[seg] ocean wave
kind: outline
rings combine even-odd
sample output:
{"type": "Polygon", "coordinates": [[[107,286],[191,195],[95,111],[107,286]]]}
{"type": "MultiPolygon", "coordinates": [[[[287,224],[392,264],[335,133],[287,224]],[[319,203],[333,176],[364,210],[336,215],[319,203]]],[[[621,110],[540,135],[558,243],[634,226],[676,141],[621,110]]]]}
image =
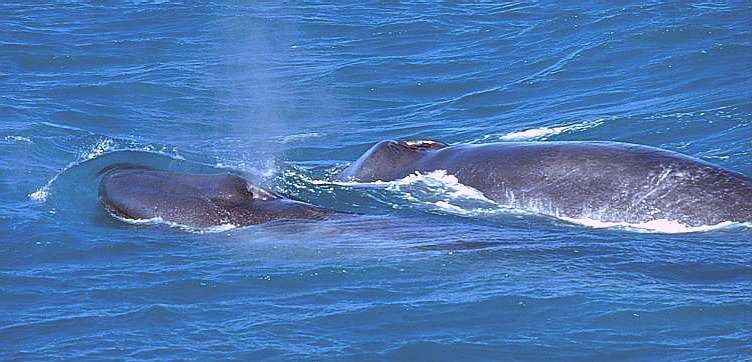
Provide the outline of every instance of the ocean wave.
{"type": "Polygon", "coordinates": [[[127,151],[125,150],[148,152],[167,156],[175,159],[184,160],[184,157],[179,154],[175,148],[169,149],[165,146],[156,146],[151,144],[138,146],[131,144],[122,144],[110,138],[101,139],[89,148],[81,152],[76,160],[69,163],[48,180],[45,184],[35,191],[28,194],[29,200],[40,202],[45,202],[48,198],[50,194],[52,186],[61,175],[72,168],[106,154],[118,151],[127,151]]]}
{"type": "Polygon", "coordinates": [[[28,144],[33,143],[31,139],[27,137],[15,135],[7,135],[9,136],[5,136],[2,140],[8,143],[26,143],[28,144]]]}
{"type": "Polygon", "coordinates": [[[724,229],[741,228],[739,227],[748,228],[752,227],[752,223],[745,223],[726,221],[713,225],[689,226],[675,220],[661,219],[657,219],[639,223],[615,222],[607,222],[595,219],[587,218],[571,218],[558,216],[559,219],[572,223],[593,228],[600,228],[619,229],[637,232],[647,232],[671,234],[691,233],[713,231],[724,229]]]}
{"type": "Polygon", "coordinates": [[[582,122],[564,125],[560,125],[548,127],[547,126],[522,130],[510,132],[505,134],[490,134],[483,137],[481,139],[472,141],[471,143],[486,142],[494,140],[509,141],[541,141],[560,134],[578,132],[597,127],[604,124],[605,120],[599,118],[598,120],[582,122]]]}
{"type": "Polygon", "coordinates": [[[599,120],[577,123],[566,125],[550,127],[543,127],[530,129],[508,133],[499,137],[500,140],[509,141],[532,140],[545,140],[550,137],[564,133],[568,133],[586,130],[597,127],[603,124],[605,120],[599,119],[599,120]]]}

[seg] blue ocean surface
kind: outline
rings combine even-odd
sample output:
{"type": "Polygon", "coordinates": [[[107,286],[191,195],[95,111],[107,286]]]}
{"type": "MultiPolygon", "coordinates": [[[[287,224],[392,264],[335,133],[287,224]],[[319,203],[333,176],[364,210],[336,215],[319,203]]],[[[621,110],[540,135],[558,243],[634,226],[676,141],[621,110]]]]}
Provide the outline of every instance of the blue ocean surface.
{"type": "Polygon", "coordinates": [[[741,224],[692,232],[584,225],[528,213],[500,210],[446,174],[418,175],[392,183],[366,185],[331,183],[331,176],[377,142],[386,139],[437,139],[451,144],[514,141],[608,140],[643,144],[676,151],[752,176],[752,4],[748,1],[481,2],[453,3],[416,2],[90,1],[10,1],[0,5],[0,360],[568,360],[735,361],[752,359],[752,229],[741,224]],[[98,170],[122,161],[182,172],[207,173],[234,172],[272,189],[321,206],[357,214],[320,222],[284,221],[248,227],[190,230],[163,224],[133,224],[111,218],[97,202],[98,170]]]}

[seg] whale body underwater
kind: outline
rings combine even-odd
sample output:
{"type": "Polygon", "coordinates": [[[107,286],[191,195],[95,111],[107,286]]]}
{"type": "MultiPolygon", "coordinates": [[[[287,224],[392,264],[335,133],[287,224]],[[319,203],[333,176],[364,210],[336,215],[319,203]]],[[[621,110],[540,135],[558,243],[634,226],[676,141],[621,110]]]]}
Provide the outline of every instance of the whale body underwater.
{"type": "MultiPolygon", "coordinates": [[[[381,141],[335,176],[335,181],[369,182],[398,180],[413,174],[444,170],[464,185],[474,188],[501,206],[567,219],[590,219],[608,223],[640,224],[658,220],[676,222],[688,227],[711,226],[729,222],[752,222],[752,178],[679,153],[641,145],[613,142],[507,142],[484,144],[447,145],[441,142],[425,140],[399,141],[381,141]]],[[[116,165],[104,170],[99,191],[99,200],[112,215],[128,219],[158,219],[191,227],[203,228],[227,224],[241,226],[285,219],[321,220],[340,213],[289,198],[261,188],[236,175],[198,175],[172,172],[131,165],[116,165]]]]}

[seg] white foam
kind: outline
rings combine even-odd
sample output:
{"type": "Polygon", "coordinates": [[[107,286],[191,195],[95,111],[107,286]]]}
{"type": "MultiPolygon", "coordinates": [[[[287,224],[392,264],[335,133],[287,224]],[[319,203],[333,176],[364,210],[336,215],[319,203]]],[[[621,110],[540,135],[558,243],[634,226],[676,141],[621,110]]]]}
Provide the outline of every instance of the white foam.
{"type": "Polygon", "coordinates": [[[434,205],[442,209],[445,209],[452,212],[460,213],[464,213],[468,210],[466,210],[461,207],[452,204],[446,201],[437,201],[433,203],[435,204],[434,205]]]}
{"type": "Polygon", "coordinates": [[[381,187],[396,193],[409,202],[424,204],[442,211],[463,216],[485,216],[499,214],[514,214],[541,215],[553,217],[571,223],[594,228],[614,228],[637,232],[644,232],[665,233],[669,234],[702,232],[735,227],[752,227],[752,223],[722,222],[715,225],[689,226],[675,220],[657,219],[641,223],[609,222],[589,217],[575,218],[560,215],[558,211],[545,203],[528,200],[523,203],[515,198],[513,194],[509,193],[510,203],[503,205],[489,199],[478,190],[460,183],[456,177],[450,174],[445,170],[439,170],[424,174],[417,172],[401,179],[389,182],[379,181],[362,183],[358,182],[349,182],[310,180],[313,184],[331,184],[355,187],[381,187]]]}
{"type": "Polygon", "coordinates": [[[503,210],[510,213],[510,210],[485,197],[482,192],[460,183],[456,177],[445,170],[436,170],[428,173],[416,172],[398,180],[390,181],[383,181],[379,180],[371,182],[308,180],[314,184],[320,185],[324,184],[362,188],[382,188],[411,203],[419,204],[445,212],[467,216],[473,216],[499,213],[503,210]]]}
{"type": "Polygon", "coordinates": [[[33,192],[28,194],[28,196],[31,200],[41,202],[45,202],[49,196],[51,187],[53,183],[57,180],[62,173],[76,165],[77,165],[82,161],[72,161],[50,179],[41,187],[37,190],[33,192]]]}
{"type": "Polygon", "coordinates": [[[54,180],[54,178],[53,177],[47,184],[43,186],[39,189],[38,190],[28,194],[28,196],[31,200],[41,202],[45,202],[49,195],[49,188],[51,184],[54,180]]]}
{"type": "Polygon", "coordinates": [[[455,176],[448,174],[446,170],[436,170],[426,173],[416,172],[398,180],[390,181],[384,181],[378,180],[370,182],[344,181],[317,180],[311,179],[307,181],[317,185],[333,185],[357,187],[384,187],[389,190],[395,191],[399,191],[401,186],[406,186],[424,183],[426,186],[441,187],[446,187],[451,191],[450,196],[456,198],[460,197],[469,198],[493,202],[485,197],[481,192],[471,187],[461,184],[455,176]]]}
{"type": "Polygon", "coordinates": [[[4,136],[4,141],[8,142],[19,143],[32,143],[31,139],[27,137],[14,135],[4,136]]]}
{"type": "Polygon", "coordinates": [[[657,219],[641,223],[609,222],[588,218],[571,218],[559,216],[559,219],[576,224],[594,228],[618,228],[632,231],[645,232],[665,233],[669,234],[686,233],[703,232],[735,227],[752,227],[752,224],[727,221],[713,225],[691,226],[687,225],[675,220],[661,219],[657,219]]]}
{"type": "Polygon", "coordinates": [[[382,186],[388,184],[388,182],[381,181],[367,182],[348,181],[344,181],[324,180],[310,179],[309,182],[316,185],[329,185],[348,186],[357,187],[378,186],[382,186]]]}
{"type": "Polygon", "coordinates": [[[604,123],[604,120],[598,120],[551,127],[542,127],[507,133],[498,137],[500,140],[507,141],[544,140],[548,138],[559,134],[580,131],[600,126],[604,123]]]}
{"type": "MultiPolygon", "coordinates": [[[[159,147],[155,146],[149,144],[142,147],[136,149],[140,151],[148,152],[166,155],[172,158],[179,160],[186,160],[182,155],[180,155],[176,148],[169,149],[167,146],[163,146],[159,147]]],[[[113,149],[107,152],[117,151],[117,149],[113,149]]],[[[130,150],[133,148],[126,148],[126,150],[130,150]]]]}
{"type": "Polygon", "coordinates": [[[473,199],[493,203],[493,201],[488,199],[479,191],[473,188],[460,183],[457,178],[453,175],[448,174],[446,170],[437,170],[424,174],[417,172],[399,180],[389,183],[387,189],[399,191],[401,186],[406,186],[420,184],[430,187],[444,188],[447,196],[453,199],[473,199]]]}
{"type": "Polygon", "coordinates": [[[197,228],[173,222],[167,221],[160,217],[145,219],[133,219],[111,214],[115,218],[126,223],[136,225],[165,225],[173,228],[177,228],[188,232],[201,234],[210,233],[219,233],[228,231],[237,228],[238,226],[230,223],[222,224],[206,228],[197,228]]]}
{"type": "Polygon", "coordinates": [[[89,150],[83,153],[79,158],[80,161],[93,159],[105,153],[110,152],[115,149],[115,142],[110,139],[102,139],[97,143],[89,150]]]}

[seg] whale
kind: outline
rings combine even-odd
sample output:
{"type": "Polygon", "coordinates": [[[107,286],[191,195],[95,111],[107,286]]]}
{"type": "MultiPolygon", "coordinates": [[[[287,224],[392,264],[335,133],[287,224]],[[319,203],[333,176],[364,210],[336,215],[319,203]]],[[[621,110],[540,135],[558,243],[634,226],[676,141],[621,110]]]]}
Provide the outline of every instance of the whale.
{"type": "Polygon", "coordinates": [[[120,219],[133,220],[158,220],[192,228],[209,228],[222,225],[244,226],[265,223],[278,220],[319,220],[327,218],[332,215],[333,211],[306,203],[262,188],[237,175],[227,173],[210,175],[182,173],[155,169],[139,165],[119,164],[106,167],[98,173],[101,177],[98,193],[98,200],[107,212],[120,219]]]}
{"type": "Polygon", "coordinates": [[[451,145],[431,140],[386,140],[376,144],[355,161],[334,176],[335,181],[375,182],[397,180],[413,174],[444,170],[463,184],[479,191],[487,198],[502,206],[565,219],[585,219],[608,223],[639,224],[668,221],[691,227],[710,226],[730,222],[747,223],[752,221],[752,178],[684,154],[648,146],[627,143],[599,141],[529,142],[509,142],[451,145]]]}

